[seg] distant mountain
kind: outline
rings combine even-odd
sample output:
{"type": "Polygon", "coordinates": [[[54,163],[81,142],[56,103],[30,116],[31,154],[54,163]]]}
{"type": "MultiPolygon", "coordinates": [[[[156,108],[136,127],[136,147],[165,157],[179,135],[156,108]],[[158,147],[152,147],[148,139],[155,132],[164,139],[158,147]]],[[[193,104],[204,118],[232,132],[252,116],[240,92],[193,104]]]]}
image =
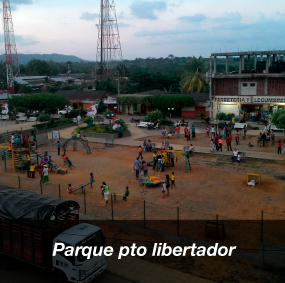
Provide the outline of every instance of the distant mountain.
{"type": "MultiPolygon", "coordinates": [[[[19,65],[20,64],[26,65],[30,60],[34,59],[38,59],[46,61],[52,61],[58,63],[66,63],[67,61],[76,62],[91,62],[93,61],[84,60],[78,57],[71,55],[65,55],[53,53],[54,54],[18,54],[19,65]]],[[[0,55],[0,61],[6,62],[5,61],[5,54],[1,54],[3,55],[0,55]]]]}

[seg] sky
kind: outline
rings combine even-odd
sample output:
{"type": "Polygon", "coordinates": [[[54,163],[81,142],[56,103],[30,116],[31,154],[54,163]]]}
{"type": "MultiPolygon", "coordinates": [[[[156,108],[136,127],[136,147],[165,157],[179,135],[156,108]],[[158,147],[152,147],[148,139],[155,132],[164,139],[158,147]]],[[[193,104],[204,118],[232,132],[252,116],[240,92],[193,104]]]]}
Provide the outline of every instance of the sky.
{"type": "MultiPolygon", "coordinates": [[[[177,57],[183,57],[196,56],[209,57],[212,52],[263,50],[285,50],[285,9],[284,0],[161,0],[108,0],[115,3],[116,12],[123,58],[130,60],[137,58],[165,58],[171,54],[177,57]]],[[[18,53],[29,54],[48,54],[55,53],[67,55],[74,55],[86,60],[96,61],[98,31],[97,26],[99,22],[100,0],[10,0],[15,37],[18,53]]],[[[5,50],[3,24],[0,34],[0,53],[4,54],[5,50]]]]}

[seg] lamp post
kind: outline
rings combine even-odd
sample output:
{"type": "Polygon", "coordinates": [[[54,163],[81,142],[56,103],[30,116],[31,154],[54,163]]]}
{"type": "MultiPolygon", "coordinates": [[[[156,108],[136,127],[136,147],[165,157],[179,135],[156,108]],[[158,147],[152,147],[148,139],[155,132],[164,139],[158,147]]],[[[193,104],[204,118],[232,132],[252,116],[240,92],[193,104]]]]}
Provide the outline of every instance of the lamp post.
{"type": "Polygon", "coordinates": [[[114,116],[114,113],[109,113],[106,115],[109,120],[109,125],[111,128],[111,120],[114,116]]]}
{"type": "Polygon", "coordinates": [[[168,108],[170,119],[170,123],[171,121],[171,111],[175,110],[173,109],[175,108],[168,108]]]}

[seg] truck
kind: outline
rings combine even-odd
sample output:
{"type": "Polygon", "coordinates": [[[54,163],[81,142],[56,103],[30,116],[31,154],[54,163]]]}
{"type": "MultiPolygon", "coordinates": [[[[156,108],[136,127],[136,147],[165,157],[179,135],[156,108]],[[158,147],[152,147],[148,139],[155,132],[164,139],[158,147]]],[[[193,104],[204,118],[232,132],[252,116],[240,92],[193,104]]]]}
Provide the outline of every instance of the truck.
{"type": "Polygon", "coordinates": [[[106,240],[100,227],[87,223],[79,223],[79,205],[76,201],[70,200],[65,200],[49,195],[43,195],[28,190],[18,189],[4,185],[0,185],[0,266],[6,269],[13,259],[23,261],[43,269],[53,272],[55,282],[63,282],[86,283],[91,281],[106,269],[107,263],[104,254],[96,256],[86,257],[79,248],[79,253],[69,256],[63,251],[58,252],[54,255],[54,246],[58,243],[74,248],[79,247],[95,247],[104,249],[106,240]]]}

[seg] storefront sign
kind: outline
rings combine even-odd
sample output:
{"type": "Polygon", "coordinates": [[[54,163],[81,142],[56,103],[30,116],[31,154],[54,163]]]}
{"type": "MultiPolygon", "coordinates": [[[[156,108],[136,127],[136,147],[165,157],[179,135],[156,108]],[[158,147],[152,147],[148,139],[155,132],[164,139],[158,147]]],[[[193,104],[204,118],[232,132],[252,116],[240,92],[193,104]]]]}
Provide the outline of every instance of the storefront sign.
{"type": "Polygon", "coordinates": [[[217,97],[217,95],[214,99],[215,102],[236,102],[247,103],[251,103],[251,97],[246,97],[242,96],[244,97],[234,96],[223,96],[217,97]]]}
{"type": "Polygon", "coordinates": [[[270,96],[261,96],[257,97],[253,97],[252,99],[253,101],[251,102],[256,103],[285,103],[285,97],[283,96],[278,96],[280,97],[276,96],[272,97],[270,96]]]}

